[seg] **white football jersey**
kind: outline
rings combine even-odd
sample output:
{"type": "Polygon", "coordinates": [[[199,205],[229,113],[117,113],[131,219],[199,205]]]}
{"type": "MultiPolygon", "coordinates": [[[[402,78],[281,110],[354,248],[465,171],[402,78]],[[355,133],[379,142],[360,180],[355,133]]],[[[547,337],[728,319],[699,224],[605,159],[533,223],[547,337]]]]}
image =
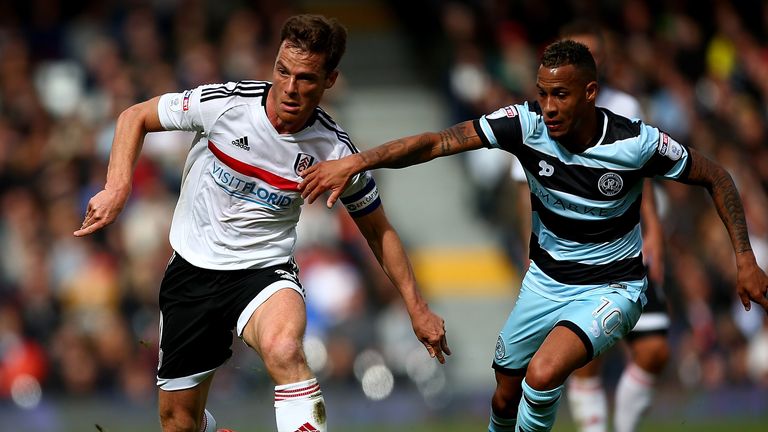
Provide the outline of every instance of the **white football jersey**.
{"type": "MultiPolygon", "coordinates": [[[[279,134],[266,117],[266,99],[272,83],[260,81],[242,81],[223,84],[202,85],[196,89],[162,95],[157,108],[163,129],[197,131],[185,163],[180,194],[173,217],[170,233],[170,243],[174,250],[195,266],[208,269],[227,270],[264,267],[286,263],[291,259],[296,241],[296,227],[303,202],[298,187],[301,179],[298,172],[319,161],[338,159],[358,152],[347,135],[325,112],[318,108],[309,124],[296,134],[279,134]]],[[[367,172],[356,175],[340,198],[352,216],[362,216],[376,209],[381,203],[373,178],[367,172]]]]}

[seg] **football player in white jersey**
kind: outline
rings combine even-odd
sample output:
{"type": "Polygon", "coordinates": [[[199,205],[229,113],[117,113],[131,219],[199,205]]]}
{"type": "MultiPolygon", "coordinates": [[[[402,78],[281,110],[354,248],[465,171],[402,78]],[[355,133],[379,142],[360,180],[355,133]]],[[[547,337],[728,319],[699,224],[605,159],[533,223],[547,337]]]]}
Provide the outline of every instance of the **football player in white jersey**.
{"type": "Polygon", "coordinates": [[[376,168],[400,168],[475,149],[498,148],[515,154],[522,162],[532,191],[532,226],[530,264],[522,283],[521,293],[498,338],[493,363],[497,385],[491,403],[489,431],[547,431],[552,429],[564,384],[569,375],[623,338],[637,322],[646,297],[647,277],[641,254],[640,201],[644,177],[657,177],[700,186],[707,189],[729,235],[738,266],[736,293],[747,311],[753,300],[768,312],[768,277],[758,266],[749,241],[743,206],[732,178],[722,166],[676,141],[660,130],[639,120],[630,120],[594,105],[598,92],[596,64],[587,47],[577,42],[563,39],[545,48],[537,76],[537,101],[507,106],[473,121],[463,122],[437,133],[428,133],[397,139],[355,155],[315,165],[303,172],[302,194],[310,203],[326,191],[332,191],[326,203],[331,207],[357,173],[376,168]]]}
{"type": "MultiPolygon", "coordinates": [[[[160,288],[160,356],[157,377],[159,389],[159,413],[163,432],[216,431],[216,422],[205,407],[214,372],[231,356],[232,330],[261,357],[275,385],[276,424],[279,432],[326,431],[326,410],[320,387],[305,359],[302,342],[306,325],[304,294],[292,254],[302,199],[299,192],[300,172],[314,163],[358,153],[345,132],[318,106],[325,91],[334,85],[346,43],[346,30],[335,20],[316,15],[299,15],[288,18],[281,31],[281,44],[274,64],[272,82],[249,81],[201,86],[181,93],[166,94],[128,108],[118,118],[104,189],[90,199],[85,218],[76,236],[89,235],[113,222],[125,205],[130,193],[133,171],[145,133],[166,130],[197,131],[185,165],[180,195],[173,217],[170,239],[174,251],[160,288]]],[[[401,240],[386,217],[372,176],[362,172],[345,188],[341,199],[388,276],[399,290],[411,318],[413,330],[431,356],[443,363],[450,350],[446,342],[444,320],[430,310],[419,290],[401,240]]]]}

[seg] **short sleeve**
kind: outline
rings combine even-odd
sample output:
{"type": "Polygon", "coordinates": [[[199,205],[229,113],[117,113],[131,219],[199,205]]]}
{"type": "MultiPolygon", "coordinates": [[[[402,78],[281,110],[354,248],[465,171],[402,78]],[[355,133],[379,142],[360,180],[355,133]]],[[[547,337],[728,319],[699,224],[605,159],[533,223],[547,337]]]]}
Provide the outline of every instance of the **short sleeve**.
{"type": "Polygon", "coordinates": [[[683,173],[690,169],[690,154],[686,146],[682,145],[667,134],[654,128],[646,127],[653,132],[648,134],[643,147],[643,156],[646,161],[643,165],[642,171],[644,176],[649,177],[662,177],[670,179],[679,179],[683,173]]]}
{"type": "Polygon", "coordinates": [[[531,117],[536,115],[529,108],[527,103],[520,105],[511,105],[504,107],[473,121],[473,124],[478,135],[485,146],[491,148],[499,148],[514,154],[528,134],[529,125],[535,123],[535,119],[531,117]]]}
{"type": "Polygon", "coordinates": [[[168,93],[161,96],[158,105],[158,113],[160,122],[164,129],[169,130],[204,131],[203,121],[200,108],[199,109],[200,101],[201,87],[193,90],[187,90],[180,93],[168,93]]]}
{"type": "Polygon", "coordinates": [[[196,131],[208,133],[213,125],[220,116],[224,112],[235,103],[235,96],[257,95],[266,84],[262,83],[229,82],[225,84],[208,84],[179,93],[169,93],[161,96],[158,108],[158,112],[161,124],[166,130],[177,130],[196,131]]]}
{"type": "Polygon", "coordinates": [[[341,196],[341,200],[347,210],[352,217],[359,217],[364,216],[372,212],[381,206],[381,201],[377,187],[374,179],[369,172],[363,172],[355,176],[350,183],[341,196]]]}

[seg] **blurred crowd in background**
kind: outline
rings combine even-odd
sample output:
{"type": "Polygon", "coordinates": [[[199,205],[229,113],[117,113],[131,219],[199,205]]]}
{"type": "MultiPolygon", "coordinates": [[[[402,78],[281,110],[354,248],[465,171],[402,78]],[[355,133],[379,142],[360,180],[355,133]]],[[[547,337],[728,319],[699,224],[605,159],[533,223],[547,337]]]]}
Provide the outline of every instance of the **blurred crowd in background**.
{"type": "MultiPolygon", "coordinates": [[[[200,0],[51,1],[31,0],[27,2],[0,1],[0,399],[22,394],[17,403],[32,403],[41,390],[72,396],[112,395],[138,400],[155,395],[158,325],[157,290],[170,252],[167,235],[190,137],[187,133],[149,134],[137,167],[130,201],[117,223],[95,235],[78,239],[71,234],[80,226],[88,199],[103,186],[116,117],[126,107],[159,94],[230,80],[269,78],[283,20],[294,13],[315,11],[284,1],[219,2],[200,0]]],[[[473,118],[509,103],[535,99],[535,76],[539,53],[574,16],[588,17],[604,28],[609,50],[602,80],[639,98],[648,121],[727,166],[742,193],[754,251],[762,267],[768,271],[768,121],[768,3],[756,1],[560,1],[443,1],[409,2],[394,0],[387,3],[397,19],[391,30],[407,32],[426,83],[441,83],[454,122],[473,118]]],[[[668,182],[658,185],[660,210],[667,237],[666,293],[671,301],[673,350],[672,379],[687,386],[716,389],[726,385],[768,385],[768,321],[758,308],[746,315],[734,293],[735,263],[729,240],[705,191],[668,182]]],[[[432,394],[441,390],[434,379],[439,370],[425,366],[413,352],[421,352],[395,291],[375,265],[347,216],[319,205],[304,208],[297,255],[309,305],[308,349],[310,361],[322,379],[342,385],[362,380],[368,366],[386,362],[397,377],[430,383],[432,394]]],[[[512,191],[508,167],[502,163],[479,168],[466,164],[471,178],[476,179],[478,220],[496,230],[515,266],[522,263],[518,249],[528,242],[515,230],[520,217],[506,200],[487,198],[512,191]]],[[[216,378],[236,391],[270,381],[254,356],[236,344],[234,364],[216,378]]],[[[337,100],[332,93],[324,106],[332,112],[337,100]]]]}

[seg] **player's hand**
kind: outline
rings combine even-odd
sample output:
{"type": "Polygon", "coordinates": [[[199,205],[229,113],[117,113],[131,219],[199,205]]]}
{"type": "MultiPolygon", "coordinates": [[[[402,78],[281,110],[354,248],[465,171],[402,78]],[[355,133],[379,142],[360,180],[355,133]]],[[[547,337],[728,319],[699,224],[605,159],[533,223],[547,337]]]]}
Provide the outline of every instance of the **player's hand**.
{"type": "Polygon", "coordinates": [[[104,189],[92,197],[89,201],[83,223],[79,230],[74,232],[74,236],[81,237],[90,234],[108,225],[114,221],[122,210],[127,200],[128,196],[127,192],[120,192],[104,189]]]}
{"type": "Polygon", "coordinates": [[[750,264],[738,266],[737,285],[737,293],[746,311],[751,310],[751,305],[750,301],[757,303],[768,313],[768,277],[752,259],[750,264]]]}
{"type": "Polygon", "coordinates": [[[345,158],[338,160],[321,162],[311,166],[299,174],[304,178],[299,187],[302,197],[310,204],[314,202],[317,198],[327,191],[332,191],[326,203],[327,207],[330,208],[334,205],[354,174],[352,164],[345,158]]]}
{"type": "Polygon", "coordinates": [[[427,306],[417,311],[409,312],[411,319],[414,331],[418,339],[425,347],[432,358],[437,358],[441,364],[445,364],[445,355],[451,355],[451,351],[447,343],[445,325],[444,320],[439,316],[433,313],[427,306]]]}

